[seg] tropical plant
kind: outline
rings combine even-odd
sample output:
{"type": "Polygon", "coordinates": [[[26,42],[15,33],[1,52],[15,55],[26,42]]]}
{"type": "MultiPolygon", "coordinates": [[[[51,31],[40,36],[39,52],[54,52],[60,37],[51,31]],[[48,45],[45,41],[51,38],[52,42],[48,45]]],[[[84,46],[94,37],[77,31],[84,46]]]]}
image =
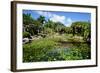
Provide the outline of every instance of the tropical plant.
{"type": "Polygon", "coordinates": [[[26,25],[32,24],[34,20],[31,16],[31,14],[23,14],[23,24],[26,25]]]}
{"type": "Polygon", "coordinates": [[[90,24],[89,22],[74,22],[73,24],[72,22],[71,29],[72,27],[73,37],[76,33],[76,35],[83,36],[83,37],[86,42],[89,38],[90,40],[90,34],[91,36],[90,31],[91,33],[90,24]]]}

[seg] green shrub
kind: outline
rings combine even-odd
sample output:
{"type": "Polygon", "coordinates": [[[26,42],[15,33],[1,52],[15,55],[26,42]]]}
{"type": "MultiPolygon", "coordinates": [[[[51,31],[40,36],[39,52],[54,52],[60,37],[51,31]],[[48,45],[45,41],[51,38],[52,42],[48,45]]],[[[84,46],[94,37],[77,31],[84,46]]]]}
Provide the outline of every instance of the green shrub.
{"type": "Polygon", "coordinates": [[[30,38],[30,33],[28,32],[23,32],[23,38],[30,38]]]}
{"type": "Polygon", "coordinates": [[[24,44],[23,47],[23,52],[24,58],[23,56],[24,60],[22,61],[27,62],[40,61],[41,61],[45,60],[43,58],[46,54],[47,53],[52,49],[54,49],[55,46],[56,48],[56,42],[53,41],[48,39],[38,39],[40,40],[35,40],[30,44],[24,44]]]}

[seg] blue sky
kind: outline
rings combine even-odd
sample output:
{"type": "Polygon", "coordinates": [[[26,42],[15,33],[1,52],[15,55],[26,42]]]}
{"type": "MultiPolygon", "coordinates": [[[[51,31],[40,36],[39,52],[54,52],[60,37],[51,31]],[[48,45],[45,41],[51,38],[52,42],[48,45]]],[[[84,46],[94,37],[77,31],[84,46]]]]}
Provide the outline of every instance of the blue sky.
{"type": "Polygon", "coordinates": [[[55,22],[60,22],[64,24],[65,26],[69,26],[73,23],[71,22],[82,21],[87,21],[85,22],[91,21],[91,14],[89,13],[75,12],[62,12],[56,11],[58,12],[52,11],[43,11],[29,10],[23,10],[24,15],[25,14],[29,14],[30,13],[33,18],[36,19],[41,15],[45,16],[45,19],[48,20],[49,19],[55,22]]]}

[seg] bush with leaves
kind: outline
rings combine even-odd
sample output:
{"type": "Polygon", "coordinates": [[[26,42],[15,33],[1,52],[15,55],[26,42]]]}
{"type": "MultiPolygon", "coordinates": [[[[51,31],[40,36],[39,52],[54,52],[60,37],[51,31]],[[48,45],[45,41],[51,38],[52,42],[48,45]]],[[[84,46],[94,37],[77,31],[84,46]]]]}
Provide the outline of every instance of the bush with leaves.
{"type": "Polygon", "coordinates": [[[31,36],[29,32],[23,32],[23,38],[30,38],[31,36]]]}

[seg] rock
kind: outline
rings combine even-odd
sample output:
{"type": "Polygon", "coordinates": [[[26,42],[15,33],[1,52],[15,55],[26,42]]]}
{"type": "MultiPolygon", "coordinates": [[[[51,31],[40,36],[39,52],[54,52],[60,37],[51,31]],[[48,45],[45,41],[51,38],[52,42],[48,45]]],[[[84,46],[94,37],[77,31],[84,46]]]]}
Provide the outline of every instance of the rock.
{"type": "Polygon", "coordinates": [[[29,42],[29,38],[23,38],[23,44],[24,44],[29,42]]]}

